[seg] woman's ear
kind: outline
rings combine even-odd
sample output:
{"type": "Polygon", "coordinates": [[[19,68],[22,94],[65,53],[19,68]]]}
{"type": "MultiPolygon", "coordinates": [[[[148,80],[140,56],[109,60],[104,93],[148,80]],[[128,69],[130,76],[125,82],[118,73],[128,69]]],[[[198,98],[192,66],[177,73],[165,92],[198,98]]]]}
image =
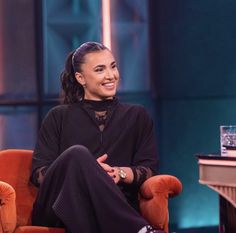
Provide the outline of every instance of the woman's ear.
{"type": "Polygon", "coordinates": [[[86,83],[84,77],[81,73],[77,72],[75,73],[75,77],[78,83],[80,83],[83,87],[86,83]]]}

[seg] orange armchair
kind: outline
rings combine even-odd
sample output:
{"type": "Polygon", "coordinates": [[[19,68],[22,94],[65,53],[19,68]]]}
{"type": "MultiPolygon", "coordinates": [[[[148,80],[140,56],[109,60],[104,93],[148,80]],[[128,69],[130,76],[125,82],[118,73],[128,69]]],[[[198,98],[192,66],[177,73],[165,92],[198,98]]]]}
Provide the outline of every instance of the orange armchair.
{"type": "MultiPolygon", "coordinates": [[[[29,183],[29,178],[31,169],[32,151],[30,150],[24,150],[11,149],[0,151],[0,233],[64,233],[64,229],[60,228],[55,228],[36,226],[31,226],[31,214],[33,203],[37,193],[37,189],[29,183]]],[[[141,187],[139,195],[140,199],[140,207],[142,215],[147,219],[147,221],[157,229],[161,229],[166,233],[168,233],[168,198],[178,195],[182,190],[182,184],[176,177],[168,175],[159,175],[151,178],[144,182],[144,183],[141,187]]]]}

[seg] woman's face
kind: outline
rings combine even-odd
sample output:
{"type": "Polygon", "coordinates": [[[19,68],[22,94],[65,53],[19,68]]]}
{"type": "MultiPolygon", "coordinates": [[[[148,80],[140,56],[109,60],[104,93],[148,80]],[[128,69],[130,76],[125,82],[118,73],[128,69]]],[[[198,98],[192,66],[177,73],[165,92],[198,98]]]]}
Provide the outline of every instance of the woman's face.
{"type": "Polygon", "coordinates": [[[102,100],[112,98],[116,93],[117,88],[119,80],[119,73],[116,64],[115,60],[112,54],[109,50],[102,50],[96,52],[88,53],[85,57],[85,63],[81,65],[82,73],[76,72],[75,75],[76,79],[80,84],[84,86],[84,93],[85,91],[84,99],[93,100],[102,100]]]}

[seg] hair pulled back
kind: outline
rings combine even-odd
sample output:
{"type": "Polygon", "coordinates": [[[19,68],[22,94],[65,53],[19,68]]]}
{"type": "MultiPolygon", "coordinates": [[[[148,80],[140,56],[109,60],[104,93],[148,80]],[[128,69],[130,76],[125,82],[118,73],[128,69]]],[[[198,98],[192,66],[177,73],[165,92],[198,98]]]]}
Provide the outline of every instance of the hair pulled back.
{"type": "Polygon", "coordinates": [[[75,75],[76,72],[81,72],[81,65],[85,63],[85,56],[89,53],[95,52],[108,49],[106,46],[97,42],[86,42],[79,47],[75,50],[69,53],[66,59],[65,64],[64,70],[62,72],[60,76],[62,91],[62,98],[63,98],[62,102],[65,104],[70,104],[75,103],[83,99],[84,95],[84,87],[76,80],[75,75]]]}

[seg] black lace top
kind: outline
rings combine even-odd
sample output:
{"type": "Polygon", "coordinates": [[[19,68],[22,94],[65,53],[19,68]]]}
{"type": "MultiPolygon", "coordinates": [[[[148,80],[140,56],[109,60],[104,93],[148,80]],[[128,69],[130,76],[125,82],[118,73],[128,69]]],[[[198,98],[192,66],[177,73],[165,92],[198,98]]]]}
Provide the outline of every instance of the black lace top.
{"type": "MultiPolygon", "coordinates": [[[[114,99],[110,100],[98,101],[86,100],[82,100],[82,106],[84,109],[88,114],[96,123],[99,128],[100,131],[103,131],[106,126],[106,123],[110,117],[113,109],[112,107],[117,100],[115,97],[114,99]]],[[[134,179],[132,184],[130,184],[136,187],[140,187],[143,182],[147,179],[154,175],[152,170],[148,167],[142,166],[135,166],[130,168],[132,169],[134,175],[134,179]]],[[[37,168],[35,172],[32,175],[31,179],[33,183],[38,185],[39,187],[42,182],[47,170],[48,166],[42,166],[44,167],[37,168]]]]}

